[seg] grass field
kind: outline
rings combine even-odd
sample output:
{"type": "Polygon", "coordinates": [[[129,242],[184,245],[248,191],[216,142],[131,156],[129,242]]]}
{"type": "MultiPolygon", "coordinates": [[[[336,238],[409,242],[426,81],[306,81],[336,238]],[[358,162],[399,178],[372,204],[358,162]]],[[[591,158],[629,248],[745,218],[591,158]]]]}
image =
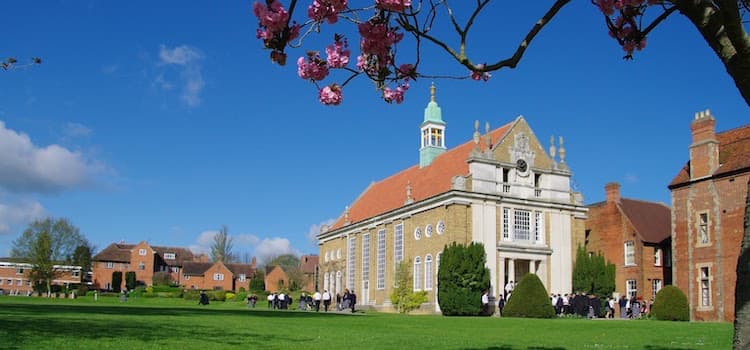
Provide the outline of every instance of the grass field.
{"type": "Polygon", "coordinates": [[[101,298],[95,302],[90,297],[69,300],[0,296],[0,349],[304,349],[474,349],[495,350],[518,349],[555,350],[570,349],[731,349],[732,327],[729,323],[679,323],[675,322],[566,319],[538,320],[489,317],[451,317],[373,313],[345,314],[266,310],[264,303],[256,310],[247,310],[242,302],[213,303],[202,307],[180,299],[133,298],[122,304],[115,298],[101,298]]]}

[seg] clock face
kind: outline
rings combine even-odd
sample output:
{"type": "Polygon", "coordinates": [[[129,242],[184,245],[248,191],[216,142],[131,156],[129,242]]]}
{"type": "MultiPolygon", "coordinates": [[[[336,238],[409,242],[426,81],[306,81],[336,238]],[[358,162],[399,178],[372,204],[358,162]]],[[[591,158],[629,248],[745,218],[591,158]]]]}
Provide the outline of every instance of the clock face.
{"type": "Polygon", "coordinates": [[[527,171],[528,167],[528,166],[525,160],[522,159],[518,159],[517,162],[517,168],[519,172],[523,173],[527,171]]]}

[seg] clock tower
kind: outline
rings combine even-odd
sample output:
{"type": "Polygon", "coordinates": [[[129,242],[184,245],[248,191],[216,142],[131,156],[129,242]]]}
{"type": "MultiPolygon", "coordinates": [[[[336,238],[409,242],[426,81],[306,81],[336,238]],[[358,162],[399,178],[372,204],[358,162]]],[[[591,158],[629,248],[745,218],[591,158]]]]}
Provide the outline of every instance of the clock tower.
{"type": "Polygon", "coordinates": [[[435,87],[433,83],[430,88],[430,101],[424,111],[424,120],[420,127],[421,131],[420,164],[420,168],[426,167],[432,162],[434,158],[446,151],[445,142],[445,130],[446,124],[442,119],[441,109],[435,101],[435,87]]]}

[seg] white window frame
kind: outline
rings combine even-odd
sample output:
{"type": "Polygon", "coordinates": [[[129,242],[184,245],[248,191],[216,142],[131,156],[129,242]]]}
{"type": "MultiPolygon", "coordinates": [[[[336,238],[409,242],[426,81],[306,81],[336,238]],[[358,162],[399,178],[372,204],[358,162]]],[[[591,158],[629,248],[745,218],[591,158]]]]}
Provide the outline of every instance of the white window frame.
{"type": "Polygon", "coordinates": [[[184,280],[188,280],[190,279],[190,275],[186,274],[183,275],[184,280]]]}
{"type": "Polygon", "coordinates": [[[378,230],[377,253],[377,281],[376,286],[379,291],[385,289],[385,279],[386,261],[385,257],[386,253],[386,229],[378,230]]]}
{"type": "Polygon", "coordinates": [[[436,230],[438,235],[442,235],[445,231],[446,229],[446,225],[444,221],[440,220],[439,220],[436,226],[436,230]]]}
{"type": "Polygon", "coordinates": [[[433,260],[432,255],[428,254],[427,254],[425,258],[425,264],[424,273],[425,277],[424,282],[424,290],[432,290],[433,288],[433,275],[432,270],[433,260]]]}
{"type": "Polygon", "coordinates": [[[711,222],[710,217],[708,212],[701,212],[697,214],[697,238],[696,246],[705,246],[711,244],[711,232],[710,228],[711,222]]]}
{"type": "Polygon", "coordinates": [[[222,273],[214,273],[213,276],[213,280],[216,281],[223,281],[224,279],[224,274],[222,273]]]}
{"type": "Polygon", "coordinates": [[[327,272],[325,273],[324,274],[324,280],[323,287],[324,291],[326,291],[330,290],[329,286],[330,276],[329,278],[330,274],[327,272]]]}
{"type": "Polygon", "coordinates": [[[336,254],[337,260],[342,258],[342,252],[341,248],[338,248],[336,252],[336,254]]]}
{"type": "Polygon", "coordinates": [[[707,309],[711,309],[713,307],[712,292],[712,285],[713,277],[711,274],[711,268],[712,268],[710,264],[704,264],[702,265],[698,265],[698,275],[697,280],[699,293],[698,308],[703,310],[707,309]]]}
{"type": "Polygon", "coordinates": [[[531,236],[531,211],[524,209],[514,209],[513,236],[513,241],[530,241],[532,237],[531,236]]]}
{"type": "Polygon", "coordinates": [[[106,263],[106,268],[109,269],[113,269],[114,267],[114,262],[109,261],[107,262],[106,263]]]}
{"type": "Polygon", "coordinates": [[[394,265],[402,261],[403,261],[404,253],[404,242],[403,231],[404,227],[403,222],[394,226],[394,265]]]}
{"type": "Polygon", "coordinates": [[[23,275],[24,273],[24,267],[22,267],[18,266],[17,268],[16,266],[16,270],[15,274],[18,275],[23,275]]]}
{"type": "Polygon", "coordinates": [[[138,270],[145,270],[145,263],[143,262],[139,262],[138,266],[138,270]]]}
{"type": "Polygon", "coordinates": [[[433,227],[431,224],[427,224],[425,228],[424,234],[426,238],[430,238],[432,235],[433,231],[433,227]]]}
{"type": "Polygon", "coordinates": [[[175,260],[176,258],[176,254],[174,253],[165,253],[164,255],[164,259],[167,260],[175,260]]]}
{"type": "Polygon", "coordinates": [[[370,232],[362,235],[362,262],[361,260],[362,268],[362,280],[366,281],[369,280],[370,264],[370,232]]]}
{"type": "Polygon", "coordinates": [[[636,297],[637,295],[637,281],[634,279],[629,279],[627,280],[626,281],[626,295],[628,299],[632,299],[636,297]]]}
{"type": "Polygon", "coordinates": [[[662,266],[662,249],[658,247],[654,247],[654,266],[662,266]]]}
{"type": "Polygon", "coordinates": [[[540,244],[544,244],[544,219],[543,212],[539,211],[534,211],[534,239],[535,243],[540,244]]]}
{"type": "Polygon", "coordinates": [[[238,277],[239,282],[245,282],[246,280],[246,274],[239,274],[238,277]]]}
{"type": "Polygon", "coordinates": [[[74,277],[79,277],[80,275],[80,270],[74,270],[72,271],[71,272],[71,276],[74,277]]]}
{"type": "Polygon", "coordinates": [[[422,281],[421,261],[421,257],[418,256],[414,258],[413,277],[413,290],[416,291],[420,291],[422,288],[422,281]]]}
{"type": "Polygon", "coordinates": [[[663,284],[661,279],[653,279],[651,285],[652,283],[652,299],[655,300],[656,296],[657,293],[663,288],[663,284]]]}
{"type": "Polygon", "coordinates": [[[324,259],[325,262],[328,262],[329,260],[329,256],[330,256],[329,252],[325,252],[324,259]]]}
{"type": "Polygon", "coordinates": [[[502,239],[505,241],[510,241],[510,235],[509,226],[510,228],[509,221],[510,221],[509,208],[503,206],[502,211],[502,239]]]}
{"type": "Polygon", "coordinates": [[[636,265],[635,256],[635,240],[632,240],[624,242],[624,265],[627,266],[634,266],[636,265]],[[628,248],[630,247],[631,249],[628,248]]]}
{"type": "Polygon", "coordinates": [[[141,256],[145,256],[147,252],[146,253],[146,249],[142,248],[140,248],[138,254],[141,256]]]}
{"type": "Polygon", "coordinates": [[[351,237],[350,235],[347,249],[347,288],[351,290],[355,285],[356,258],[356,237],[351,237]]]}
{"type": "Polygon", "coordinates": [[[420,240],[422,237],[422,232],[421,227],[416,227],[414,231],[414,236],[415,240],[420,240]]]}

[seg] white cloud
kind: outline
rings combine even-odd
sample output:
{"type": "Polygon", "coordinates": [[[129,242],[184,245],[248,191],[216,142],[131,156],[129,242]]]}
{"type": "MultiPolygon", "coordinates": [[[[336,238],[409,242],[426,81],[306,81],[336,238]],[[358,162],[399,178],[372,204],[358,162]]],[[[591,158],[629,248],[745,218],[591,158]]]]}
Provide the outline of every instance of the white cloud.
{"type": "Polygon", "coordinates": [[[318,239],[315,237],[320,233],[320,229],[324,226],[326,226],[330,227],[335,221],[335,219],[329,219],[317,224],[315,224],[311,225],[306,236],[310,242],[313,246],[313,247],[317,247],[318,243],[318,239]]]}
{"type": "Polygon", "coordinates": [[[40,203],[32,200],[25,199],[12,203],[0,203],[0,234],[18,233],[13,230],[27,224],[36,219],[40,219],[46,215],[46,211],[40,203]]]}
{"type": "Polygon", "coordinates": [[[279,237],[270,238],[262,239],[255,250],[255,255],[259,263],[265,263],[277,256],[285,254],[293,254],[298,256],[302,254],[293,247],[288,239],[279,237]]]}
{"type": "Polygon", "coordinates": [[[116,64],[112,64],[108,65],[105,65],[101,67],[101,71],[106,74],[112,74],[116,72],[119,68],[120,67],[116,64]]]}
{"type": "MultiPolygon", "coordinates": [[[[175,65],[179,67],[182,86],[181,99],[190,107],[195,107],[201,104],[200,94],[205,84],[202,75],[200,62],[203,60],[204,56],[198,49],[185,45],[178,46],[172,49],[170,49],[161,44],[159,54],[160,64],[167,65],[175,65]]],[[[163,73],[156,78],[156,83],[164,89],[169,91],[172,87],[172,84],[164,79],[163,73]]]]}
{"type": "Polygon", "coordinates": [[[639,182],[639,178],[637,174],[631,173],[626,173],[624,179],[627,183],[637,183],[639,182]]]}
{"type": "MultiPolygon", "coordinates": [[[[234,254],[240,255],[240,253],[252,251],[258,244],[260,240],[257,236],[250,234],[239,234],[235,235],[230,232],[229,235],[232,240],[233,246],[232,250],[234,254]]],[[[189,246],[190,250],[196,253],[210,254],[211,247],[214,237],[219,231],[217,230],[207,230],[200,233],[195,244],[189,246]]]]}
{"type": "Polygon", "coordinates": [[[78,151],[72,151],[56,144],[41,147],[34,145],[28,135],[6,128],[4,123],[0,120],[0,187],[12,192],[56,192],[68,188],[82,187],[91,183],[93,175],[103,171],[104,165],[97,162],[88,160],[78,151]]]}
{"type": "Polygon", "coordinates": [[[77,123],[72,122],[68,122],[63,128],[63,132],[65,136],[72,138],[83,137],[89,137],[92,132],[92,130],[84,125],[77,123]]]}

